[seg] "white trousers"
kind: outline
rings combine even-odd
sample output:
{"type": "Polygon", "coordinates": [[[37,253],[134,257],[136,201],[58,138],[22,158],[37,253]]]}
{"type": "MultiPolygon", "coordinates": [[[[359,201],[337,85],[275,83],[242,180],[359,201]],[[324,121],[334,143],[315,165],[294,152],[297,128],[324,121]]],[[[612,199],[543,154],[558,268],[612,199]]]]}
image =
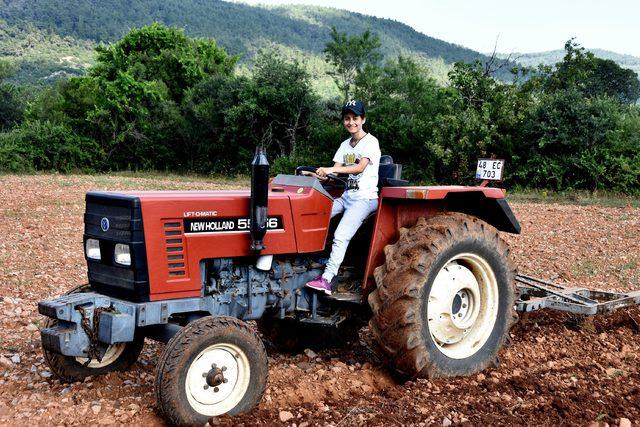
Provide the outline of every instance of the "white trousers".
{"type": "Polygon", "coordinates": [[[329,282],[337,275],[340,266],[344,258],[349,242],[367,217],[378,208],[378,199],[355,199],[348,190],[339,198],[334,200],[331,214],[331,218],[343,212],[343,216],[335,232],[333,242],[331,253],[324,272],[322,276],[329,282]]]}

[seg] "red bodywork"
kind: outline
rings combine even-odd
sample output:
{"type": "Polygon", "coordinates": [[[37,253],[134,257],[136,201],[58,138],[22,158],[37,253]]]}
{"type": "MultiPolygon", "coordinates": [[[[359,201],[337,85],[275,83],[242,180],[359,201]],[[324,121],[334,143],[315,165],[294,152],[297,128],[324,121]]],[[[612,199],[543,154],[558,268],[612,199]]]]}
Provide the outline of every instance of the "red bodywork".
{"type": "MultiPolygon", "coordinates": [[[[253,256],[250,250],[250,235],[248,231],[237,231],[185,234],[183,228],[185,219],[249,217],[250,191],[202,191],[172,192],[141,192],[129,193],[139,197],[141,203],[149,277],[151,301],[201,296],[202,289],[200,263],[202,259],[253,256]]],[[[329,227],[332,200],[326,195],[310,187],[280,186],[269,191],[268,216],[281,216],[284,230],[269,230],[264,239],[266,249],[260,254],[267,255],[320,252],[324,249],[329,227]]],[[[397,239],[399,228],[413,225],[419,216],[429,216],[439,209],[438,204],[423,202],[442,200],[448,194],[454,192],[482,192],[486,198],[504,198],[503,190],[493,188],[452,186],[448,187],[387,187],[382,189],[366,267],[364,288],[365,292],[373,286],[372,270],[383,262],[383,247],[397,239]]]]}
{"type": "Polygon", "coordinates": [[[388,244],[394,243],[398,238],[400,228],[413,226],[420,217],[429,217],[443,210],[444,206],[442,202],[449,193],[481,193],[488,199],[502,199],[505,195],[504,190],[495,188],[464,186],[427,186],[425,187],[386,187],[381,190],[379,197],[379,205],[374,226],[374,230],[364,276],[363,292],[366,296],[375,286],[373,275],[373,270],[384,262],[384,247],[388,244]]]}
{"type": "MultiPolygon", "coordinates": [[[[250,256],[250,233],[246,231],[185,234],[183,228],[185,219],[249,217],[250,191],[222,191],[202,192],[190,191],[186,192],[135,192],[141,202],[150,287],[150,301],[200,296],[202,290],[200,261],[205,259],[250,256]],[[206,213],[216,212],[215,216],[206,213]]],[[[324,249],[332,203],[329,198],[310,188],[296,188],[291,191],[269,192],[268,216],[281,216],[284,230],[269,231],[264,240],[266,247],[262,255],[316,252],[324,249]]]]}

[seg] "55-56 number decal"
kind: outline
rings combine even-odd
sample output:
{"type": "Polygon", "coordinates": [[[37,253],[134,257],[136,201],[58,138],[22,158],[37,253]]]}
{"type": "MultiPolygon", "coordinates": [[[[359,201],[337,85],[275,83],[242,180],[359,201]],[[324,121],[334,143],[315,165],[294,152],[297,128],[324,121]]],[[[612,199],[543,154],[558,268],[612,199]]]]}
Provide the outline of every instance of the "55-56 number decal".
{"type": "MultiPolygon", "coordinates": [[[[232,218],[224,218],[202,219],[195,220],[193,219],[184,219],[184,233],[212,233],[235,232],[249,232],[251,228],[251,222],[250,218],[242,217],[236,217],[232,218]]],[[[284,230],[282,218],[279,216],[267,217],[267,230],[284,230]]]]}

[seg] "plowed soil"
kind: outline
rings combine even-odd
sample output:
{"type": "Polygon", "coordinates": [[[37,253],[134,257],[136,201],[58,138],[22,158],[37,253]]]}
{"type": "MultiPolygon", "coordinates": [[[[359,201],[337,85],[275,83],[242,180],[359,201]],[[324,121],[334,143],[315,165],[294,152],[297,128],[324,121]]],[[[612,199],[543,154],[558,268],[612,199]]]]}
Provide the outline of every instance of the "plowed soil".
{"type": "MultiPolygon", "coordinates": [[[[543,311],[523,316],[511,332],[511,344],[501,352],[501,365],[467,378],[405,381],[396,378],[375,358],[367,328],[361,329],[359,341],[347,349],[284,355],[269,348],[270,376],[266,395],[256,410],[242,417],[211,419],[210,424],[233,425],[400,425],[445,425],[461,423],[479,425],[529,424],[546,425],[586,425],[596,421],[618,426],[622,417],[640,425],[640,310],[631,307],[609,315],[586,319],[571,315],[543,311]]],[[[0,425],[163,424],[155,408],[153,389],[156,362],[164,345],[148,341],[142,355],[131,371],[87,379],[84,383],[60,384],[46,367],[40,348],[39,331],[44,319],[37,313],[36,302],[62,293],[87,281],[81,241],[85,192],[89,190],[150,189],[225,189],[242,186],[242,181],[223,182],[181,178],[130,178],[124,177],[39,175],[35,176],[0,176],[0,425]]],[[[520,236],[505,235],[520,272],[566,284],[617,291],[640,290],[640,209],[525,203],[511,204],[524,229],[520,236]]]]}

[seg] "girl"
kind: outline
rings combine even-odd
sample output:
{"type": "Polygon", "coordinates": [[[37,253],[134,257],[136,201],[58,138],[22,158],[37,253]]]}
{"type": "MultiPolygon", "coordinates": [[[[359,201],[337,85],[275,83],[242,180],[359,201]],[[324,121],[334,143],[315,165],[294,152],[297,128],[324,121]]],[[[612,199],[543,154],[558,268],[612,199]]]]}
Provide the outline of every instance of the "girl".
{"type": "Polygon", "coordinates": [[[322,179],[326,179],[327,174],[349,174],[349,185],[340,198],[334,200],[332,208],[331,218],[343,212],[343,216],[335,232],[330,256],[325,268],[324,273],[306,284],[307,287],[322,291],[331,296],[331,282],[336,275],[345,255],[349,242],[367,216],[378,208],[378,170],[381,153],[377,138],[364,131],[362,127],[366,121],[364,105],[361,101],[351,100],[342,107],[342,119],[345,129],[350,133],[351,137],[342,142],[333,159],[334,167],[321,167],[316,170],[316,175],[322,179]]]}

